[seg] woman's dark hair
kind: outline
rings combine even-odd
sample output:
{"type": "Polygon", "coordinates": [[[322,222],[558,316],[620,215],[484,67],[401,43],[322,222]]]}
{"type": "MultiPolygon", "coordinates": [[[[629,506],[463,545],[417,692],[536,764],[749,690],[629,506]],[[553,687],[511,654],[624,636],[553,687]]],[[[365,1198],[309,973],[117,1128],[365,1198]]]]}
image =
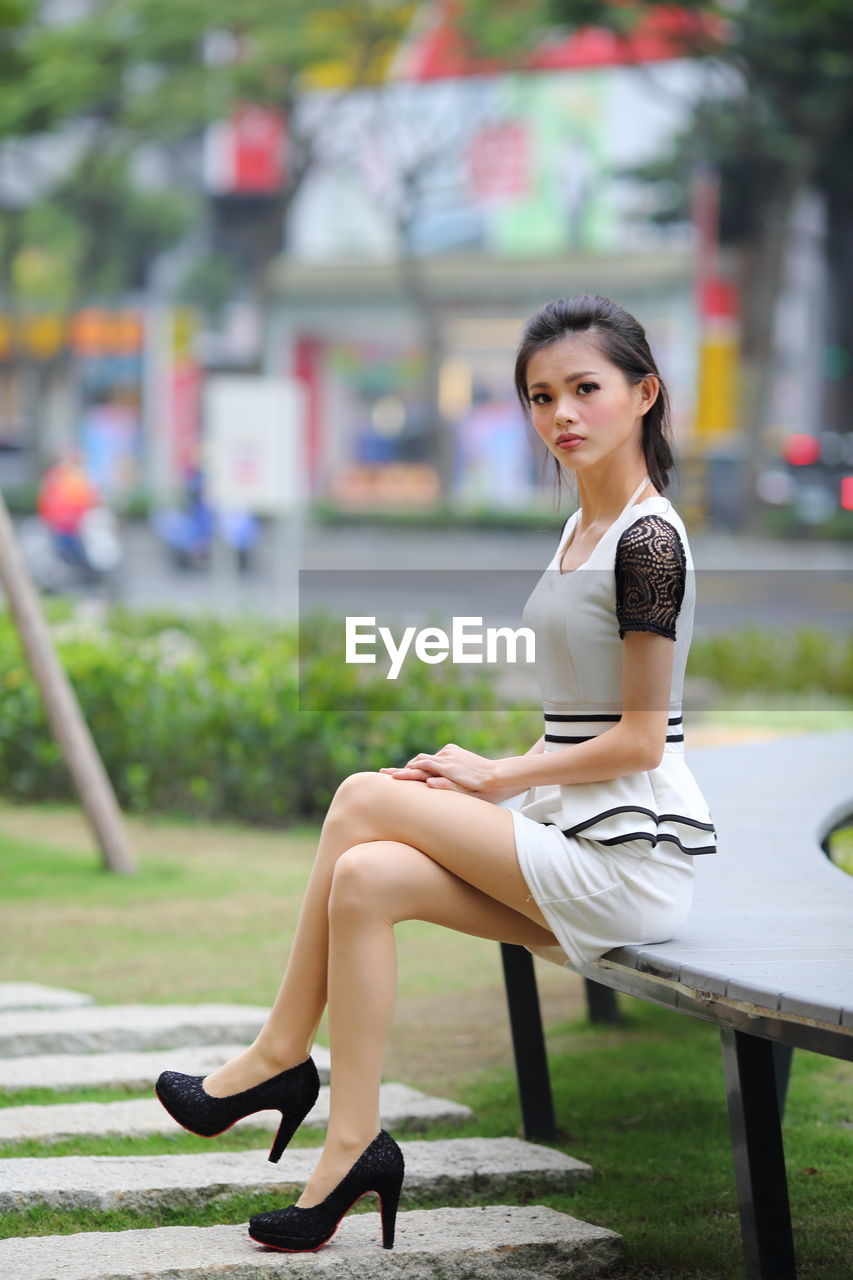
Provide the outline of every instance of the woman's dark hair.
{"type": "MultiPolygon", "coordinates": [[[[585,333],[607,359],[620,368],[631,385],[635,385],[648,375],[660,376],[643,328],[633,316],[611,299],[595,294],[581,294],[570,298],[554,300],[546,304],[527,321],[518,347],[515,370],[515,386],[523,408],[529,413],[530,403],[527,388],[527,372],[530,360],[537,352],[570,335],[585,333]]],[[[674,465],[670,436],[670,410],[668,393],[662,379],[656,401],[643,417],[642,444],[649,478],[659,492],[665,491],[669,483],[668,473],[674,465]]],[[[555,457],[558,488],[562,478],[563,468],[555,457]]]]}

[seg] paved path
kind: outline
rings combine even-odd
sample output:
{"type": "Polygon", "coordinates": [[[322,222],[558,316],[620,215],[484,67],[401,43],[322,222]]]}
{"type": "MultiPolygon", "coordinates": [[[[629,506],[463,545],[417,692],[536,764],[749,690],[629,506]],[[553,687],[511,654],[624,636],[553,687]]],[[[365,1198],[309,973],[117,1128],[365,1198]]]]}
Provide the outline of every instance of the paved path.
{"type": "MultiPolygon", "coordinates": [[[[96,1139],[111,1135],[139,1137],[157,1134],[174,1134],[176,1123],[155,1097],[105,1103],[60,1103],[0,1108],[0,1142],[15,1142],[35,1138],[48,1140],[76,1136],[96,1139]]],[[[380,1115],[384,1128],[412,1131],[436,1124],[460,1124],[471,1118],[471,1109],[448,1099],[435,1098],[402,1083],[383,1083],[380,1088],[380,1115]]],[[[328,1121],[329,1086],[321,1086],[317,1102],[302,1124],[309,1128],[325,1127],[328,1121]]],[[[281,1112],[263,1111],[236,1122],[234,1129],[254,1128],[276,1130],[281,1122],[281,1112]]]]}
{"type": "Polygon", "coordinates": [[[585,1280],[609,1272],[622,1256],[620,1236],[545,1207],[492,1206],[411,1211],[398,1215],[396,1243],[391,1251],[381,1249],[378,1213],[349,1214],[332,1242],[317,1254],[292,1255],[269,1250],[250,1241],[244,1226],[200,1228],[172,1227],[146,1231],[91,1233],[0,1242],[0,1274],[7,1280],[156,1280],[259,1280],[263,1276],[316,1277],[338,1280],[461,1280],[561,1280],[585,1280]]]}
{"type": "MultiPolygon", "coordinates": [[[[206,1076],[245,1049],[245,1043],[233,1043],[121,1053],[115,1052],[84,1054],[63,1053],[0,1058],[0,1091],[12,1093],[35,1088],[62,1091],[90,1088],[151,1088],[163,1070],[174,1070],[193,1075],[206,1076]]],[[[325,1047],[315,1045],[312,1054],[322,1083],[329,1083],[329,1053],[325,1047]]]]}
{"type": "MultiPolygon", "coordinates": [[[[151,1156],[82,1156],[0,1159],[0,1213],[41,1205],[61,1209],[126,1209],[149,1211],[174,1205],[177,1194],[182,1205],[202,1205],[217,1195],[250,1192],[273,1194],[284,1201],[297,1198],[317,1161],[317,1149],[287,1148],[277,1166],[269,1163],[266,1150],[151,1156]]],[[[544,1194],[567,1190],[578,1180],[591,1177],[591,1166],[553,1149],[512,1138],[484,1138],[401,1141],[406,1171],[403,1202],[463,1200],[473,1195],[512,1199],[522,1193],[544,1194]]]]}
{"type": "MultiPolygon", "coordinates": [[[[611,1271],[623,1254],[618,1234],[529,1202],[531,1198],[563,1192],[593,1172],[590,1166],[558,1151],[512,1138],[402,1141],[406,1170],[401,1205],[436,1204],[435,1208],[404,1210],[399,1216],[394,1250],[382,1250],[378,1213],[349,1213],[332,1241],[317,1254],[283,1254],[254,1244],[244,1226],[174,1227],[15,1238],[0,1240],[0,1280],[258,1280],[262,1276],[322,1276],[328,1280],[436,1280],[590,1280],[611,1271]],[[453,1208],[453,1202],[487,1198],[498,1203],[453,1208]]],[[[49,1156],[50,1143],[68,1136],[92,1141],[107,1135],[169,1134],[179,1145],[182,1131],[153,1096],[101,1104],[64,1102],[61,1091],[93,1084],[129,1084],[147,1087],[164,1066],[201,1075],[253,1037],[267,1010],[241,1006],[97,1006],[84,1002],[69,1008],[68,993],[47,989],[14,992],[6,985],[7,1007],[0,1014],[0,1090],[55,1086],[57,1095],[53,1104],[0,1107],[0,1137],[11,1154],[0,1160],[0,1213],[39,1209],[81,1213],[114,1209],[151,1214],[184,1205],[189,1213],[223,1196],[257,1194],[259,1211],[295,1200],[317,1161],[317,1149],[288,1148],[277,1166],[269,1164],[266,1150],[222,1151],[214,1137],[205,1153],[150,1156],[49,1156]],[[30,1137],[47,1143],[44,1157],[15,1157],[13,1144],[30,1137]]],[[[432,1098],[404,1084],[389,1081],[380,1087],[381,1125],[400,1133],[471,1119],[470,1109],[451,1100],[432,1098]]],[[[329,1088],[325,1083],[306,1125],[323,1126],[328,1120],[329,1088]]],[[[243,1127],[278,1128],[280,1113],[266,1111],[240,1122],[243,1127]]],[[[316,1047],[318,1066],[328,1078],[328,1052],[316,1047]]]]}
{"type": "Polygon", "coordinates": [[[33,983],[0,983],[0,1011],[46,1009],[53,1009],[91,1005],[94,999],[89,995],[65,989],[45,986],[33,983]]]}

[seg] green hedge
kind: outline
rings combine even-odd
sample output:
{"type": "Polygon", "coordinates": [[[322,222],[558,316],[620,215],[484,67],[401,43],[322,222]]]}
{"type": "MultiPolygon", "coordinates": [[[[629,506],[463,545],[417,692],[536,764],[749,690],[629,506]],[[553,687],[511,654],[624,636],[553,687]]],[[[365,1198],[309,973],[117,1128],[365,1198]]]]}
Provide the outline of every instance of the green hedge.
{"type": "MultiPolygon", "coordinates": [[[[414,754],[460,739],[471,749],[488,755],[519,754],[541,734],[541,717],[533,710],[503,710],[497,706],[492,682],[482,675],[459,679],[448,664],[412,667],[404,684],[375,677],[378,669],[347,665],[332,655],[332,621],[320,613],[302,624],[300,663],[296,630],[258,622],[224,624],[207,618],[191,621],[172,613],[134,614],[115,609],[104,626],[77,622],[52,607],[54,640],[122,805],[133,812],[172,812],[207,818],[226,817],[259,824],[282,825],[323,815],[339,782],[351,772],[404,762],[414,754]],[[310,703],[298,694],[310,690],[310,703]]],[[[0,621],[0,794],[26,801],[64,800],[72,796],[69,779],[10,621],[4,614],[0,621]]]]}
{"type": "Polygon", "coordinates": [[[693,636],[686,674],[713,679],[727,694],[752,691],[777,694],[826,693],[847,701],[853,700],[853,635],[834,634],[817,628],[770,629],[751,626],[714,634],[693,636]]]}
{"type": "MultiPolygon", "coordinates": [[[[209,618],[189,619],[171,612],[136,614],[116,609],[100,625],[75,619],[68,605],[50,601],[49,611],[56,644],[122,805],[130,811],[174,813],[279,826],[323,816],[338,783],[351,772],[404,762],[418,751],[433,750],[450,740],[492,757],[524,751],[542,733],[539,709],[499,707],[493,679],[472,667],[407,665],[405,681],[385,681],[381,667],[350,666],[334,655],[335,623],[320,613],[303,622],[302,631],[257,621],[223,623],[209,618]]],[[[713,679],[723,693],[756,690],[799,693],[819,689],[853,702],[853,641],[812,630],[785,631],[746,630],[693,639],[688,674],[713,679]]],[[[0,794],[26,801],[67,800],[72,794],[67,770],[47,726],[41,703],[8,615],[0,615],[0,794]]]]}

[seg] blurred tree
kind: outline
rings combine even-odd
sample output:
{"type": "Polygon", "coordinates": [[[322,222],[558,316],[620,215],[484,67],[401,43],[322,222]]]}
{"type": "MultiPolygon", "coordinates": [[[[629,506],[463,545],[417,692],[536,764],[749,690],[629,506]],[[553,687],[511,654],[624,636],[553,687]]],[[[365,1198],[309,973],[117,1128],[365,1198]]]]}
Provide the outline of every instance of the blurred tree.
{"type": "MultiPolygon", "coordinates": [[[[693,173],[698,162],[714,163],[722,176],[722,236],[739,247],[739,290],[741,298],[742,418],[747,455],[744,525],[753,526],[756,516],[755,484],[773,368],[773,321],[780,289],[791,212],[800,193],[815,181],[837,191],[840,171],[847,175],[853,134],[853,7],[848,0],[747,0],[680,0],[679,9],[697,17],[693,32],[680,32],[679,45],[686,55],[704,60],[721,71],[715,90],[695,103],[692,126],[660,162],[633,171],[660,185],[665,198],[660,216],[687,217],[693,173]]],[[[511,0],[465,0],[465,24],[468,39],[489,53],[511,56],[520,66],[541,34],[558,23],[573,28],[593,24],[624,36],[660,7],[645,0],[535,0],[523,8],[511,0]]]]}
{"type": "Polygon", "coordinates": [[[354,86],[378,82],[411,17],[413,5],[381,0],[243,0],[239,6],[217,0],[93,0],[65,11],[45,0],[0,0],[0,74],[0,109],[0,156],[8,160],[16,148],[28,171],[13,200],[0,199],[0,287],[9,306],[20,306],[13,263],[31,248],[26,237],[32,228],[52,223],[51,249],[57,293],[53,305],[69,310],[85,299],[101,300],[142,288],[156,255],[188,235],[192,239],[189,287],[217,293],[223,273],[214,262],[216,219],[211,216],[207,236],[197,233],[209,218],[202,173],[202,142],[208,125],[230,120],[245,104],[275,109],[287,129],[287,161],[279,186],[253,201],[232,245],[241,262],[243,291],[265,308],[269,266],[282,250],[286,212],[314,160],[312,125],[299,107],[307,90],[333,85],[326,109],[330,113],[354,86]]]}
{"type": "MultiPolygon", "coordinates": [[[[313,136],[297,108],[306,89],[334,85],[329,111],[354,86],[378,81],[411,16],[413,5],[379,0],[324,0],[244,0],[239,7],[217,0],[92,0],[80,16],[61,22],[52,17],[52,6],[32,0],[17,0],[29,9],[29,20],[14,46],[20,74],[0,86],[0,139],[66,132],[78,176],[65,171],[44,187],[44,196],[68,199],[102,259],[112,209],[126,203],[131,188],[141,197],[154,186],[162,192],[182,187],[197,197],[201,190],[200,152],[187,150],[187,142],[198,142],[209,124],[230,119],[243,104],[275,109],[288,126],[286,170],[278,190],[267,192],[245,237],[253,247],[255,283],[261,283],[270,260],[281,250],[284,214],[313,160],[313,136]],[[134,169],[139,158],[153,160],[143,181],[134,169]]],[[[86,271],[100,259],[97,252],[83,252],[78,272],[82,290],[92,287],[86,271]]],[[[133,238],[140,240],[141,216],[133,226],[133,238]]],[[[174,210],[164,221],[176,232],[174,210]]]]}

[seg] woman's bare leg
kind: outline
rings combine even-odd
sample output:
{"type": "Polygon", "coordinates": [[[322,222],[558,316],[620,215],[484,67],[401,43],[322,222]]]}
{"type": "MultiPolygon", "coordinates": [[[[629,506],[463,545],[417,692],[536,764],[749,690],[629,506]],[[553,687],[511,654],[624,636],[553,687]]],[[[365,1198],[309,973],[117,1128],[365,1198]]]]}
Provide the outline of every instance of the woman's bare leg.
{"type": "Polygon", "coordinates": [[[303,1207],[321,1202],[380,1131],[379,1090],[383,1060],[394,1008],[397,969],[394,924],[407,919],[424,920],[479,937],[522,944],[554,943],[553,934],[521,913],[468,884],[416,848],[400,842],[380,840],[353,846],[336,861],[329,903],[330,938],[328,980],[329,1029],[332,1068],[330,1113],[325,1148],[297,1204],[303,1207]]]}
{"type": "Polygon", "coordinates": [[[303,1061],[310,1053],[326,1003],[328,943],[328,900],[336,861],[354,842],[352,834],[341,821],[342,809],[334,797],[323,824],[313,867],[304,895],[287,965],[277,996],[263,1028],[250,1048],[209,1075],[204,1081],[204,1089],[213,1096],[226,1096],[257,1084],[285,1069],[303,1061]]]}
{"type": "Polygon", "coordinates": [[[329,945],[328,904],[336,862],[349,848],[361,843],[390,839],[410,844],[492,898],[509,905],[547,929],[547,924],[530,895],[518,865],[511,814],[506,810],[464,794],[429,788],[420,782],[399,780],[379,773],[363,772],[349,776],[337,790],[324,821],[314,867],[307,887],[285,975],[267,1022],[251,1048],[207,1077],[203,1085],[215,1097],[246,1089],[307,1057],[326,1002],[329,945]]]}

